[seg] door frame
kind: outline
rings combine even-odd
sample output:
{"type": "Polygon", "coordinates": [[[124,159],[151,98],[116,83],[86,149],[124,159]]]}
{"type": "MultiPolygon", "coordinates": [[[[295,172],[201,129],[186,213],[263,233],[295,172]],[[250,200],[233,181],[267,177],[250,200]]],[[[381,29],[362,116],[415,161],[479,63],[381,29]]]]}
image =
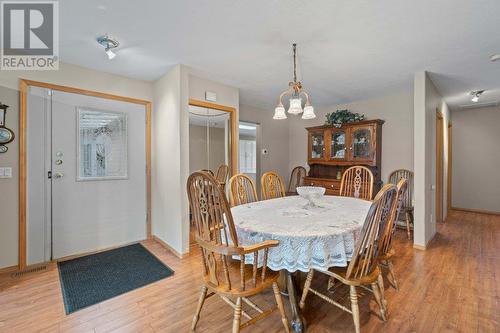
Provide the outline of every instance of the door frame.
{"type": "Polygon", "coordinates": [[[19,131],[18,135],[19,141],[19,236],[19,250],[18,267],[20,271],[26,268],[26,221],[27,199],[27,152],[28,150],[26,138],[27,128],[27,101],[28,87],[31,86],[95,97],[143,105],[146,111],[146,215],[146,234],[148,239],[151,238],[151,116],[152,104],[150,101],[110,94],[94,91],[30,80],[20,79],[19,84],[20,111],[19,114],[19,131]]]}
{"type": "Polygon", "coordinates": [[[231,176],[238,174],[238,140],[236,112],[236,108],[214,103],[193,99],[190,98],[188,104],[194,106],[205,108],[213,109],[226,112],[230,114],[231,132],[231,160],[230,162],[231,176]]]}
{"type": "Polygon", "coordinates": [[[444,149],[444,121],[443,116],[439,110],[436,110],[436,172],[435,207],[435,216],[436,222],[443,222],[443,210],[444,204],[443,200],[444,168],[444,155],[443,157],[444,149]]]}

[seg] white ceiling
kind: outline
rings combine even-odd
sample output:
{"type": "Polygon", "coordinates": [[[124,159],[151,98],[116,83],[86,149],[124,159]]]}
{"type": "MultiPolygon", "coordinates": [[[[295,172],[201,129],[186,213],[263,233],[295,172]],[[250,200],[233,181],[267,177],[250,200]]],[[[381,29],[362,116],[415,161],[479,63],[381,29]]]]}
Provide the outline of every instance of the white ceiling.
{"type": "MultiPolygon", "coordinates": [[[[111,0],[60,1],[60,55],[61,61],[150,81],[159,78],[174,64],[181,63],[188,65],[205,77],[240,88],[240,100],[244,104],[273,108],[279,93],[286,88],[291,76],[291,42],[298,42],[300,76],[306,89],[310,92],[314,105],[329,105],[370,98],[390,92],[410,89],[415,71],[428,70],[438,89],[447,99],[452,107],[469,102],[467,92],[477,89],[491,90],[500,87],[500,62],[492,63],[487,59],[491,54],[500,53],[500,0],[381,0],[377,1],[303,0],[272,1],[268,0],[236,1],[232,0],[180,1],[151,0],[133,1],[111,0]],[[117,38],[121,45],[114,60],[109,61],[94,38],[106,33],[117,38]]],[[[484,98],[500,99],[500,89],[495,93],[485,93],[484,98]]]]}

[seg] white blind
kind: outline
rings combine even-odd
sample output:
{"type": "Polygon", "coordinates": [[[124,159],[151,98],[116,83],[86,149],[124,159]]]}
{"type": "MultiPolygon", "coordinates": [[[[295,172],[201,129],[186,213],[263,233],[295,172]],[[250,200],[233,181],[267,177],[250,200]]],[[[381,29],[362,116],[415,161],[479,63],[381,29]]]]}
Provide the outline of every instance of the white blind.
{"type": "Polygon", "coordinates": [[[240,172],[245,173],[256,173],[256,141],[252,140],[239,140],[239,158],[240,172]]]}

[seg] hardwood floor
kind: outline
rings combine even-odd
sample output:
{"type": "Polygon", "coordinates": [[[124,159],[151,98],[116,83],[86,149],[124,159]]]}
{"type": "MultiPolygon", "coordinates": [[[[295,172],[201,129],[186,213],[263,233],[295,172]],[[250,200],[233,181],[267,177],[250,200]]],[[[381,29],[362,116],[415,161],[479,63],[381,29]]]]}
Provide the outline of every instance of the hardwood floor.
{"type": "MultiPolygon", "coordinates": [[[[446,223],[438,225],[438,233],[427,251],[416,251],[407,240],[405,230],[398,231],[395,244],[398,255],[394,261],[400,289],[399,293],[386,284],[389,319],[385,324],[374,315],[377,308],[372,295],[366,294],[360,302],[362,332],[500,332],[500,216],[452,211],[446,223]]],[[[46,271],[27,274],[18,278],[12,278],[10,274],[0,275],[0,332],[188,332],[199,294],[201,270],[200,258],[196,250],[188,257],[180,260],[154,241],[147,241],[143,244],[176,272],[174,276],[82,310],[67,316],[64,311],[57,269],[52,263],[46,271]]],[[[354,328],[351,316],[312,295],[306,301],[305,317],[310,326],[308,332],[352,332],[354,328]]],[[[196,332],[229,332],[232,324],[232,309],[218,297],[211,297],[206,301],[196,332]]],[[[282,328],[278,312],[274,312],[270,317],[242,332],[281,332],[282,328]]],[[[255,301],[261,305],[274,302],[272,289],[255,301]]],[[[348,289],[341,288],[333,293],[340,299],[348,300],[348,289]]]]}

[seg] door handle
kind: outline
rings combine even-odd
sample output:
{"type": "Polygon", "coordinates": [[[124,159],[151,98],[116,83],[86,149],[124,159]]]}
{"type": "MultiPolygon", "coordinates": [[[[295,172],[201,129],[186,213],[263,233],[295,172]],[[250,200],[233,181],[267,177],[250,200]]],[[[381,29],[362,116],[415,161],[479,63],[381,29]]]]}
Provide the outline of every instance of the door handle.
{"type": "Polygon", "coordinates": [[[55,172],[53,176],[54,179],[58,179],[63,178],[64,174],[61,172],[55,172]]]}

